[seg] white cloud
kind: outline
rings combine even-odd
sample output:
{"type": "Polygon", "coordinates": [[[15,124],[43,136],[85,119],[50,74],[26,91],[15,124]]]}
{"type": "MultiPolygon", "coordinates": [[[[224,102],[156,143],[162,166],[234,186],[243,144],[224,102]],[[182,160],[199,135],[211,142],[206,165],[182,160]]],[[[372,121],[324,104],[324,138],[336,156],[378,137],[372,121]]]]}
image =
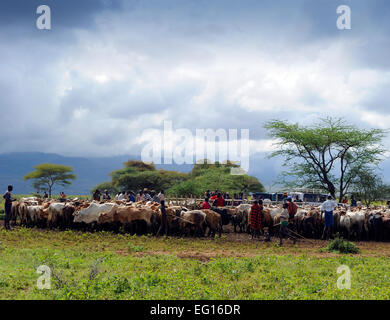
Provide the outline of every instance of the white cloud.
{"type": "Polygon", "coordinates": [[[382,129],[389,129],[390,127],[390,115],[385,115],[380,113],[367,111],[362,111],[361,114],[361,118],[360,116],[361,121],[365,122],[369,124],[374,127],[378,127],[382,129]]]}

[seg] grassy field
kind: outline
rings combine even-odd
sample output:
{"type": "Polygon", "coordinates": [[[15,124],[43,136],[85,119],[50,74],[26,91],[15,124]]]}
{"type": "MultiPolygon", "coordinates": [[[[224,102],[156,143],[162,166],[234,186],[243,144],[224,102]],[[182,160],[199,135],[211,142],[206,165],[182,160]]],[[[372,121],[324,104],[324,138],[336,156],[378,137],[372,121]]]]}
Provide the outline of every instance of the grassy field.
{"type": "Polygon", "coordinates": [[[295,246],[286,241],[286,246],[280,247],[274,242],[268,243],[249,240],[247,235],[229,234],[219,239],[165,238],[106,233],[83,233],[75,231],[58,231],[18,228],[10,232],[0,229],[0,299],[390,299],[389,265],[390,243],[357,243],[361,250],[359,255],[346,255],[330,253],[325,250],[327,242],[317,240],[309,243],[299,241],[295,246]],[[337,289],[337,267],[343,264],[350,267],[352,283],[350,291],[337,289]],[[36,285],[39,276],[36,272],[39,265],[47,265],[52,269],[51,290],[39,290],[36,285]]]}

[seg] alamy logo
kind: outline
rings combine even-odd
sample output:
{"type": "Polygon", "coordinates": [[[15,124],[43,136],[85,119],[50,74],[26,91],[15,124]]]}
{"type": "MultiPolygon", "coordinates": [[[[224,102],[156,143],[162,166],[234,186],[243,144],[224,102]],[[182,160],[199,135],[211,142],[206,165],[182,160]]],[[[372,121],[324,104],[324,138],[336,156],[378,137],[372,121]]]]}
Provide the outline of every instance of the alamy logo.
{"type": "Polygon", "coordinates": [[[337,279],[337,285],[338,289],[351,289],[351,273],[350,268],[346,265],[342,265],[337,268],[337,273],[342,275],[337,279]]]}
{"type": "Polygon", "coordinates": [[[36,24],[37,28],[41,30],[51,30],[51,10],[49,6],[45,5],[42,5],[38,7],[36,13],[41,15],[37,18],[36,24]]]}
{"type": "Polygon", "coordinates": [[[37,285],[38,289],[42,290],[45,289],[51,289],[51,270],[48,266],[44,265],[40,265],[37,270],[37,274],[38,274],[42,275],[37,279],[37,285]]]}
{"type": "Polygon", "coordinates": [[[345,5],[341,5],[337,8],[336,13],[340,15],[337,20],[336,24],[338,29],[341,30],[346,30],[344,29],[350,30],[351,28],[351,10],[349,6],[345,5]]]}
{"type": "Polygon", "coordinates": [[[249,169],[249,129],[240,129],[241,138],[238,138],[238,129],[226,129],[196,129],[195,135],[188,129],[184,128],[173,130],[172,121],[164,121],[164,127],[163,132],[155,129],[148,129],[143,132],[143,139],[147,142],[141,152],[141,160],[145,162],[152,162],[155,164],[194,164],[194,158],[196,163],[200,163],[206,158],[209,164],[218,161],[223,164],[229,161],[239,164],[241,168],[231,168],[231,174],[236,175],[246,174],[249,169]]]}

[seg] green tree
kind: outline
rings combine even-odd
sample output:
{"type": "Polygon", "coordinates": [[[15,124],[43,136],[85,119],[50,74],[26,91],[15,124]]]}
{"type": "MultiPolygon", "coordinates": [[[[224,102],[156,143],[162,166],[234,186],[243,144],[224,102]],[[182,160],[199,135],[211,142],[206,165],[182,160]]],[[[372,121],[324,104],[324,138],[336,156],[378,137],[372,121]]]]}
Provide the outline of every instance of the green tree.
{"type": "Polygon", "coordinates": [[[64,186],[70,185],[72,180],[76,179],[76,175],[73,174],[73,167],[61,165],[46,163],[39,165],[35,166],[35,171],[33,171],[24,176],[24,180],[34,180],[33,184],[35,188],[39,191],[46,191],[49,193],[49,197],[51,197],[52,189],[55,184],[59,185],[64,186]]]}
{"type": "Polygon", "coordinates": [[[168,194],[172,195],[185,196],[200,196],[202,195],[204,191],[202,187],[199,183],[198,181],[192,180],[187,180],[173,186],[168,190],[168,194]]]}
{"type": "Polygon", "coordinates": [[[130,160],[124,163],[124,168],[115,171],[110,174],[112,179],[112,184],[115,188],[123,190],[131,190],[135,191],[144,188],[153,189],[157,191],[163,189],[167,189],[189,178],[188,174],[173,171],[163,170],[157,170],[153,164],[143,163],[142,161],[130,160]]]}
{"type": "Polygon", "coordinates": [[[266,123],[264,127],[269,130],[269,135],[276,140],[276,151],[272,153],[271,157],[280,156],[284,157],[284,165],[290,167],[289,171],[282,174],[285,184],[297,186],[326,189],[335,199],[337,190],[339,194],[339,199],[343,199],[351,185],[356,174],[378,165],[382,159],[385,151],[382,147],[381,143],[386,131],[378,129],[364,130],[348,124],[342,119],[334,119],[329,117],[312,126],[302,126],[298,124],[291,124],[285,121],[275,120],[266,123]]]}
{"type": "Polygon", "coordinates": [[[196,195],[203,195],[205,190],[220,190],[224,192],[228,192],[232,194],[237,192],[246,192],[250,191],[255,192],[260,192],[264,191],[264,187],[257,178],[246,175],[231,175],[230,170],[232,166],[238,167],[237,165],[229,163],[225,164],[196,164],[190,174],[190,179],[174,186],[168,190],[168,194],[177,195],[187,195],[191,194],[196,195]]]}
{"type": "Polygon", "coordinates": [[[138,171],[155,171],[156,169],[154,164],[152,163],[147,163],[142,161],[136,160],[130,160],[124,163],[125,168],[133,168],[138,171]]]}
{"type": "Polygon", "coordinates": [[[389,197],[390,186],[384,184],[382,179],[380,175],[375,172],[371,170],[364,171],[358,172],[354,180],[352,188],[353,190],[353,194],[356,198],[361,199],[365,205],[370,206],[371,203],[379,200],[383,200],[389,197]]]}

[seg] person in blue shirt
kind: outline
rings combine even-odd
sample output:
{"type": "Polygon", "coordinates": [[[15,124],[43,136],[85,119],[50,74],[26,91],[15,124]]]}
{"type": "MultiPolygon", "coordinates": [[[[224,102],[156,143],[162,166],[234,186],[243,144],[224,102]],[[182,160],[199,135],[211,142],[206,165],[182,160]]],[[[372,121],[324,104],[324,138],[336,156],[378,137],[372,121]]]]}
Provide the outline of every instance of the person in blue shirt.
{"type": "Polygon", "coordinates": [[[357,202],[353,196],[351,198],[351,207],[356,207],[357,206],[357,202]]]}
{"type": "Polygon", "coordinates": [[[135,202],[135,197],[133,192],[130,192],[129,197],[129,201],[131,202],[135,202]]]}
{"type": "Polygon", "coordinates": [[[16,200],[12,198],[11,191],[13,190],[13,186],[9,184],[7,192],[3,195],[3,197],[5,200],[5,213],[4,226],[6,230],[11,230],[9,222],[10,221],[11,213],[12,202],[16,200]]]}

